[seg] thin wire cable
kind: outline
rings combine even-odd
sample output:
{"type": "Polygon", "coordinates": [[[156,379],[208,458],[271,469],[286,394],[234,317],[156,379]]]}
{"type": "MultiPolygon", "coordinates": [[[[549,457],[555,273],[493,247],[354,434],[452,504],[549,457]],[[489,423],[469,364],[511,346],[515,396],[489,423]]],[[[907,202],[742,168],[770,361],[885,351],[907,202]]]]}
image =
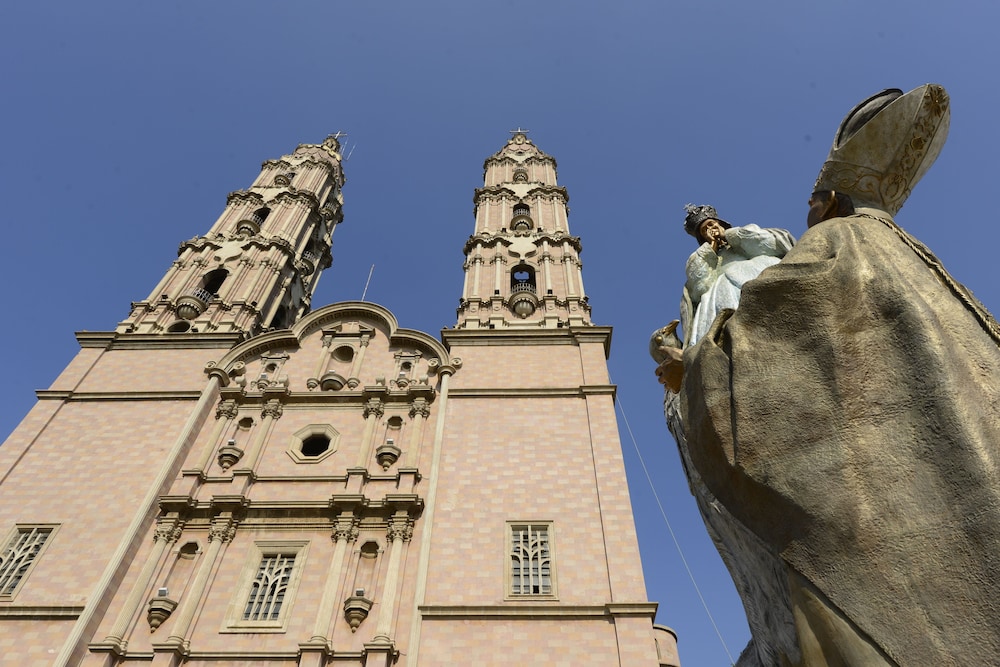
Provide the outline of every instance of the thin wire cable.
{"type": "Polygon", "coordinates": [[[732,666],[735,664],[734,660],[694,577],[666,514],[651,478],[625,413],[619,392],[616,402],[619,411],[642,467],[644,473],[662,517],[677,551],[692,584],[718,638],[732,666]]]}

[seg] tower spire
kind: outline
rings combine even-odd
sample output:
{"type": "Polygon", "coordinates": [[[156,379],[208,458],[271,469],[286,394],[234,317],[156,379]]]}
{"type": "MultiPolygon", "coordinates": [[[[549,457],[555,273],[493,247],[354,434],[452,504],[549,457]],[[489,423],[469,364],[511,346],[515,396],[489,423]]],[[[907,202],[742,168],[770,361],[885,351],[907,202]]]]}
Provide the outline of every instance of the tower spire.
{"type": "Polygon", "coordinates": [[[502,149],[484,162],[484,186],[475,192],[475,231],[465,246],[465,282],[458,312],[458,328],[547,328],[591,324],[589,307],[583,286],[580,258],[581,246],[579,238],[570,235],[568,223],[568,192],[558,185],[555,159],[538,149],[526,135],[528,131],[518,127],[502,149]]]}
{"type": "Polygon", "coordinates": [[[319,144],[302,144],[290,155],[264,162],[258,177],[248,189],[229,193],[225,209],[207,234],[180,243],[178,257],[148,298],[132,305],[132,312],[117,328],[118,333],[128,333],[241,332],[249,337],[270,328],[286,328],[310,310],[311,298],[322,270],[331,264],[330,250],[334,228],[343,219],[341,189],[344,183],[339,138],[346,134],[339,132],[319,144]]]}

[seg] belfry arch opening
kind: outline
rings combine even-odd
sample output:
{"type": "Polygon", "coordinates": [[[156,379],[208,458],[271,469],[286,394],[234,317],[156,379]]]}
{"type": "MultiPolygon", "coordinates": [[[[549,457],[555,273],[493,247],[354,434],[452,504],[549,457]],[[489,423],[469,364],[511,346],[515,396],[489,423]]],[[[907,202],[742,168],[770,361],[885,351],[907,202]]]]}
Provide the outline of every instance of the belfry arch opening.
{"type": "Polygon", "coordinates": [[[262,225],[269,215],[271,211],[268,207],[263,207],[258,209],[253,213],[252,217],[254,221],[261,225],[262,225]]]}
{"type": "Polygon", "coordinates": [[[218,268],[206,274],[203,279],[202,284],[202,289],[210,295],[217,295],[222,285],[229,275],[228,269],[218,268]]]}
{"type": "Polygon", "coordinates": [[[512,269],[511,274],[511,293],[524,292],[537,293],[535,273],[535,269],[529,265],[525,264],[521,264],[512,269]]]}

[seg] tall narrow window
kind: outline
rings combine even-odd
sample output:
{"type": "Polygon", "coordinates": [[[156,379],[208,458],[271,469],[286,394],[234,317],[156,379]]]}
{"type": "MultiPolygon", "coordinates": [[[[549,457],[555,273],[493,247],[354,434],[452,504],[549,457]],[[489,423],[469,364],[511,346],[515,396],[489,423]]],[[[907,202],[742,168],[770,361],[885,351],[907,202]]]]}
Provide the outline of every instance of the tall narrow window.
{"type": "Polygon", "coordinates": [[[551,597],[555,594],[549,524],[509,524],[510,538],[510,568],[509,593],[510,597],[540,596],[551,597]]]}
{"type": "Polygon", "coordinates": [[[26,577],[53,531],[53,527],[31,527],[18,527],[4,549],[0,554],[0,599],[8,599],[12,597],[26,577]]]}
{"type": "Polygon", "coordinates": [[[243,621],[275,621],[279,619],[282,606],[291,578],[295,562],[295,554],[276,554],[264,556],[252,585],[251,591],[242,616],[243,621]]]}
{"type": "Polygon", "coordinates": [[[284,632],[306,560],[307,541],[261,541],[255,543],[249,551],[240,576],[240,584],[234,591],[221,632],[231,633],[254,632],[284,632]]]}

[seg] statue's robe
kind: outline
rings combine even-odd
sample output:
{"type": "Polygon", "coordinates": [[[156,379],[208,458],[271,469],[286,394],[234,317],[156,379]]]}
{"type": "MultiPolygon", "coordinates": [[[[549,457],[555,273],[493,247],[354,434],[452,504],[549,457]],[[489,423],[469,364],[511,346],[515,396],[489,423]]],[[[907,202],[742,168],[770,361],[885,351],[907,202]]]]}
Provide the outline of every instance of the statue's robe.
{"type": "Polygon", "coordinates": [[[995,665],[1000,649],[1000,358],[995,322],[970,293],[947,276],[927,249],[897,228],[884,211],[860,209],[858,215],[825,221],[807,231],[781,262],[745,285],[738,311],[722,314],[702,342],[685,352],[685,378],[681,405],[692,465],[713,496],[787,564],[793,610],[806,664],[876,664],[876,659],[851,658],[867,651],[899,665],[995,665]],[[861,653],[853,653],[845,634],[854,633],[861,653]]]}

